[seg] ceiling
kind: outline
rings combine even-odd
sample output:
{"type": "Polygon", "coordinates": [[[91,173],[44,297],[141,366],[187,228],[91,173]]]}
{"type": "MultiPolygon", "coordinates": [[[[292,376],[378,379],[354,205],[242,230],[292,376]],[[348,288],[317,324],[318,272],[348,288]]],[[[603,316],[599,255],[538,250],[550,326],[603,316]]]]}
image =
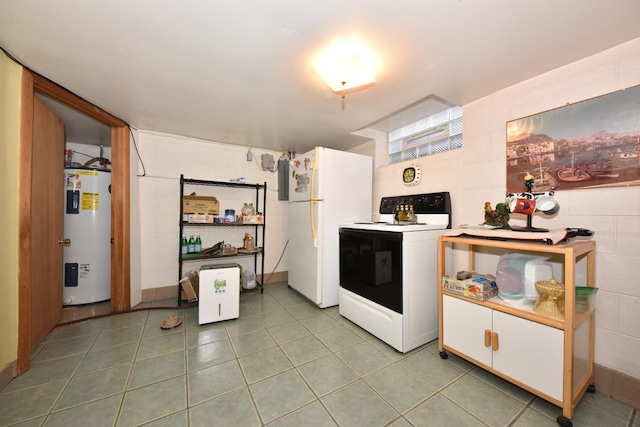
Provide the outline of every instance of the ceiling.
{"type": "MultiPolygon", "coordinates": [[[[417,116],[453,105],[464,105],[503,88],[640,36],[640,0],[562,0],[409,0],[397,3],[386,0],[325,0],[321,2],[245,0],[240,2],[201,0],[121,0],[80,2],[73,0],[0,0],[0,46],[24,65],[137,128],[279,151],[303,152],[317,145],[346,150],[365,141],[369,129],[384,130],[416,120],[417,116]],[[376,86],[341,96],[332,92],[310,69],[314,56],[335,40],[362,40],[377,59],[376,86]]],[[[67,136],[75,132],[75,119],[66,118],[67,136]]]]}

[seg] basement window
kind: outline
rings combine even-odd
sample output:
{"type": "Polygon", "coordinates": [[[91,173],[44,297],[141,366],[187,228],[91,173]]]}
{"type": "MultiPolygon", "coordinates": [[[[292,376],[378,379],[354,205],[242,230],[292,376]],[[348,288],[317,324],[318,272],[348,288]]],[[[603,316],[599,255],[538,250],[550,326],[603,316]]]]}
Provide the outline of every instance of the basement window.
{"type": "Polygon", "coordinates": [[[461,107],[456,106],[389,132],[389,163],[392,164],[440,153],[462,147],[462,134],[463,112],[461,107]]]}

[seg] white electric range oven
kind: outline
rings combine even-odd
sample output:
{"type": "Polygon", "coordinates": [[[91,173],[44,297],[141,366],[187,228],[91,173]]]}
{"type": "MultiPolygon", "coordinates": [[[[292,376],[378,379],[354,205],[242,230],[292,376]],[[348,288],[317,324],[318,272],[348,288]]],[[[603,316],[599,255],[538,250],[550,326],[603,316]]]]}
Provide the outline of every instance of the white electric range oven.
{"type": "Polygon", "coordinates": [[[438,337],[437,291],[438,282],[437,271],[437,239],[446,229],[451,228],[451,203],[449,192],[440,192],[405,196],[385,197],[380,201],[380,222],[340,224],[340,270],[339,313],[399,351],[405,353],[438,337]],[[394,213],[397,205],[413,205],[417,223],[394,224],[394,213]]]}

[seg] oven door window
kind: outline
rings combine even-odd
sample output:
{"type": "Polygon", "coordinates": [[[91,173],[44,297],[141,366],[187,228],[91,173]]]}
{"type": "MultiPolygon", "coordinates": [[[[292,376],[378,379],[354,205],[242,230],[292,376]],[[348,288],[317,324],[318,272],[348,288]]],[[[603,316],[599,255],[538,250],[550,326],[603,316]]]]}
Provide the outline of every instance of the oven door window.
{"type": "Polygon", "coordinates": [[[340,232],[340,286],[358,295],[401,314],[403,313],[402,294],[402,233],[394,232],[360,230],[342,228],[340,232]]]}

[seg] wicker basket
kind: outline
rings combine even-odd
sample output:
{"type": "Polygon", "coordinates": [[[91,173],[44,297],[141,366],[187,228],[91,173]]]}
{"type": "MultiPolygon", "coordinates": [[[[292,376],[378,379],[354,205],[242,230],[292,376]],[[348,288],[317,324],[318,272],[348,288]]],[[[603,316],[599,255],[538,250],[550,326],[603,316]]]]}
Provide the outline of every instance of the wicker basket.
{"type": "Polygon", "coordinates": [[[539,281],[534,284],[539,294],[538,298],[534,304],[533,311],[539,314],[564,321],[564,307],[565,289],[564,284],[558,283],[555,279],[551,279],[548,281],[539,281]]]}

